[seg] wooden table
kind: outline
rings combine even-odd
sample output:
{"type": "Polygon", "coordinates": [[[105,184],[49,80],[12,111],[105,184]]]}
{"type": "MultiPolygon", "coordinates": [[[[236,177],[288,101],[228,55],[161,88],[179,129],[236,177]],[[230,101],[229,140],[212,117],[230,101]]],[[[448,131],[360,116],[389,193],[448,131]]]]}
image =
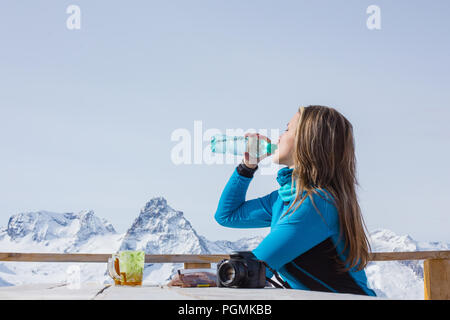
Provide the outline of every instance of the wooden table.
{"type": "Polygon", "coordinates": [[[299,290],[290,290],[273,288],[255,289],[243,289],[221,288],[214,287],[208,288],[188,288],[172,287],[153,285],[145,285],[134,287],[109,285],[105,285],[97,283],[84,283],[77,289],[70,289],[64,284],[45,284],[23,285],[7,287],[0,287],[0,299],[37,300],[108,300],[346,300],[379,299],[379,298],[349,294],[341,294],[318,292],[299,290]]]}

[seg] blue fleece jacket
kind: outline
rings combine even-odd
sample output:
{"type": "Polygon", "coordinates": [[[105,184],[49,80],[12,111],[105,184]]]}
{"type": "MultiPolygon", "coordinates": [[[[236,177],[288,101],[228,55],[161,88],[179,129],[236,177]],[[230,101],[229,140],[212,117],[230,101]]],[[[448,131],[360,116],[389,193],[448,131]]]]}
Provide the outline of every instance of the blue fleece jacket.
{"type": "MultiPolygon", "coordinates": [[[[356,271],[356,267],[345,273],[338,273],[336,265],[330,257],[331,250],[338,244],[334,251],[341,261],[345,261],[345,254],[339,254],[342,250],[344,244],[342,240],[338,242],[339,232],[339,222],[337,209],[333,204],[333,198],[329,192],[324,192],[317,189],[321,196],[313,194],[314,203],[320,214],[316,210],[308,196],[298,209],[280,218],[292,202],[294,198],[290,184],[292,169],[283,168],[278,171],[277,180],[281,187],[265,196],[246,201],[246,193],[252,178],[240,175],[236,168],[224,189],[220,198],[215,218],[220,225],[233,228],[256,228],[271,227],[270,232],[252,252],[259,259],[264,261],[280,275],[293,289],[363,294],[375,296],[375,292],[368,288],[366,275],[364,270],[356,271]]],[[[268,271],[268,277],[273,276],[268,271]]],[[[302,195],[306,194],[305,190],[302,195]]]]}

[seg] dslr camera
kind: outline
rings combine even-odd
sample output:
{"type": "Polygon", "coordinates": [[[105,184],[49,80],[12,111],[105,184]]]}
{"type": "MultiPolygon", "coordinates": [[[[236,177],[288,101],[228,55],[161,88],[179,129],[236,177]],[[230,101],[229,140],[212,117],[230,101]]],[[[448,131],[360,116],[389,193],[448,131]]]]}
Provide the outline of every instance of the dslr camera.
{"type": "Polygon", "coordinates": [[[230,259],[221,260],[217,265],[217,287],[243,288],[261,288],[265,287],[266,281],[266,269],[264,263],[256,258],[251,251],[239,251],[230,255],[230,259]]]}

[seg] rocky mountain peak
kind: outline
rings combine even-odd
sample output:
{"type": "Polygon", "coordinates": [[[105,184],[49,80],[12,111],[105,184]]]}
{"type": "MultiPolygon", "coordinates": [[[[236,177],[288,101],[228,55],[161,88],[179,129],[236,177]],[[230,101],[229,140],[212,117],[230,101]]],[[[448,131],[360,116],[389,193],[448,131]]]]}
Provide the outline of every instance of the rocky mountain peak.
{"type": "Polygon", "coordinates": [[[208,253],[208,250],[202,238],[199,236],[190,223],[184,216],[182,211],[178,211],[169,206],[165,198],[161,197],[154,197],[142,208],[139,215],[128,230],[121,245],[120,250],[144,250],[148,253],[160,254],[167,253],[180,253],[184,252],[195,253],[208,253]]]}
{"type": "Polygon", "coordinates": [[[141,214],[144,213],[158,214],[165,210],[168,207],[166,199],[164,197],[158,196],[160,197],[155,197],[149,200],[146,204],[141,210],[141,214]]]}

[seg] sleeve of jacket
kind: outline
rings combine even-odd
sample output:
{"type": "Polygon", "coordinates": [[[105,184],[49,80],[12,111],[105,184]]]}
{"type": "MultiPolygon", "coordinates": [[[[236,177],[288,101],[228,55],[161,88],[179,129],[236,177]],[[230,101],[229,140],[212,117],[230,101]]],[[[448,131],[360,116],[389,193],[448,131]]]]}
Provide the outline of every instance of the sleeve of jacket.
{"type": "Polygon", "coordinates": [[[263,240],[252,252],[259,259],[264,261],[276,271],[284,265],[328,238],[332,233],[329,225],[334,222],[328,220],[327,216],[328,206],[325,207],[326,210],[320,209],[321,215],[316,210],[308,197],[297,210],[290,215],[289,214],[280,219],[277,224],[272,227],[271,231],[263,240]]]}
{"type": "Polygon", "coordinates": [[[235,169],[224,189],[220,198],[217,210],[215,214],[215,220],[222,226],[234,228],[253,228],[268,227],[271,225],[272,211],[272,200],[277,190],[263,197],[245,201],[246,193],[252,178],[240,175],[237,169],[235,169]]]}

